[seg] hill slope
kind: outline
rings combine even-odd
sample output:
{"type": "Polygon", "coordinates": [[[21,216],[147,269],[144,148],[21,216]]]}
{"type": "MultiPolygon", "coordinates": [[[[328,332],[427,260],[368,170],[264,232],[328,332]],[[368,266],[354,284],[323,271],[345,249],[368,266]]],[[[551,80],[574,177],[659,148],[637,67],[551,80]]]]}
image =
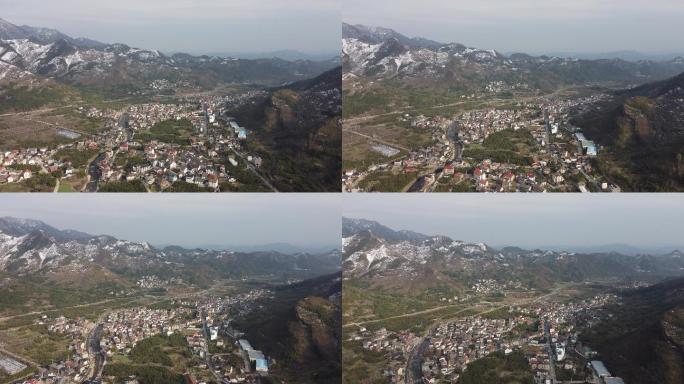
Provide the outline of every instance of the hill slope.
{"type": "Polygon", "coordinates": [[[622,295],[622,303],[605,309],[613,316],[587,332],[584,336],[591,347],[596,349],[613,374],[621,377],[628,383],[657,384],[672,384],[681,383],[684,379],[684,279],[679,278],[649,287],[627,292],[622,295]]]}
{"type": "Polygon", "coordinates": [[[342,107],[341,96],[341,67],[336,67],[314,78],[293,83],[273,89],[268,96],[253,104],[229,112],[250,127],[255,127],[254,132],[255,140],[247,143],[265,159],[261,170],[271,174],[277,189],[284,191],[298,190],[325,191],[340,191],[341,170],[339,165],[341,161],[341,130],[338,125],[342,107]]]}
{"type": "Polygon", "coordinates": [[[574,122],[600,143],[608,148],[608,152],[603,156],[605,172],[615,178],[629,190],[640,191],[654,191],[663,190],[674,191],[684,189],[684,100],[684,73],[672,78],[617,92],[610,101],[596,105],[590,110],[580,115],[574,122]]]}

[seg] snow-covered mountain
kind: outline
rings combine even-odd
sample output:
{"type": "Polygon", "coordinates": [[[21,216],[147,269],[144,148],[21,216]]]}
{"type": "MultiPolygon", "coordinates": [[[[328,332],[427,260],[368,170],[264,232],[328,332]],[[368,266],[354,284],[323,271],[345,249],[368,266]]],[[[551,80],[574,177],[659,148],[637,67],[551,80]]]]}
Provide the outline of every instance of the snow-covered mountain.
{"type": "Polygon", "coordinates": [[[654,276],[673,276],[684,275],[684,261],[678,252],[655,256],[628,256],[615,253],[582,254],[560,251],[528,250],[512,247],[495,249],[485,244],[454,240],[445,236],[428,236],[409,232],[411,236],[404,236],[376,222],[356,219],[344,219],[343,224],[343,272],[346,279],[360,279],[385,288],[400,289],[404,287],[449,285],[454,286],[469,286],[483,280],[494,281],[498,283],[526,287],[547,287],[552,281],[581,281],[588,278],[605,277],[621,278],[628,277],[648,278],[654,276]]]}
{"type": "Polygon", "coordinates": [[[66,41],[78,47],[85,48],[103,48],[108,44],[82,37],[78,38],[73,38],[55,29],[35,27],[25,25],[19,26],[13,24],[5,20],[0,18],[0,39],[5,40],[27,40],[44,45],[54,43],[60,40],[66,41]]]}
{"type": "Polygon", "coordinates": [[[523,82],[542,87],[546,84],[579,83],[602,81],[643,81],[666,78],[684,72],[684,67],[679,60],[664,62],[641,61],[632,62],[616,59],[592,60],[542,56],[536,57],[524,54],[504,55],[494,50],[470,47],[457,43],[441,43],[421,38],[410,38],[390,29],[377,27],[343,24],[342,49],[343,63],[346,77],[353,76],[375,79],[384,79],[436,81],[480,88],[489,81],[501,81],[513,85],[523,82]]]}
{"type": "Polygon", "coordinates": [[[134,48],[124,44],[106,44],[84,38],[73,38],[53,29],[17,26],[0,19],[0,80],[16,80],[35,76],[55,79],[70,84],[92,85],[115,84],[119,87],[123,85],[140,85],[156,79],[182,79],[198,84],[214,84],[218,81],[231,82],[249,82],[276,85],[312,77],[340,64],[335,60],[316,62],[307,60],[289,61],[274,58],[268,59],[246,60],[213,56],[196,56],[180,53],[166,55],[156,50],[134,48]]]}
{"type": "Polygon", "coordinates": [[[14,275],[49,273],[62,270],[85,270],[92,267],[103,268],[124,276],[156,275],[171,276],[186,276],[201,273],[206,278],[266,275],[300,277],[311,277],[340,271],[340,251],[315,254],[304,253],[287,255],[276,252],[241,252],[195,249],[170,246],[159,249],[145,242],[132,242],[105,235],[91,235],[71,230],[59,230],[40,221],[4,217],[0,219],[0,271],[14,275]]]}

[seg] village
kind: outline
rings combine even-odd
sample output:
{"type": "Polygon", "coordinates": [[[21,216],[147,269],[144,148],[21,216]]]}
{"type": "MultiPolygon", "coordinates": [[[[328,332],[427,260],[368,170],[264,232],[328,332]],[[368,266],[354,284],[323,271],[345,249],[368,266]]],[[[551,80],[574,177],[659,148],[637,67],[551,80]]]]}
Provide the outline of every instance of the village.
{"type": "Polygon", "coordinates": [[[87,136],[70,131],[64,131],[75,141],[50,147],[12,149],[0,153],[0,185],[26,182],[34,177],[52,177],[58,180],[55,191],[59,190],[59,184],[73,184],[77,190],[94,192],[104,185],[122,183],[139,183],[147,191],[161,191],[192,187],[214,191],[246,185],[252,188],[268,188],[267,182],[258,170],[262,164],[262,159],[246,150],[244,144],[250,132],[227,114],[227,110],[235,108],[261,95],[261,91],[250,91],[225,97],[209,96],[185,97],[174,104],[162,103],[137,104],[118,109],[77,106],[76,112],[85,118],[101,122],[105,130],[87,136]]]}
{"type": "MultiPolygon", "coordinates": [[[[260,308],[257,300],[271,296],[270,290],[254,289],[243,293],[228,296],[194,299],[175,299],[162,305],[128,308],[108,311],[95,321],[83,317],[69,318],[64,316],[50,317],[44,314],[36,322],[36,326],[44,326],[48,334],[69,339],[68,348],[64,353],[65,359],[40,367],[31,367],[23,362],[8,356],[0,355],[0,369],[11,375],[29,371],[25,378],[16,382],[26,384],[84,383],[109,383],[118,382],[118,377],[132,367],[143,365],[161,366],[183,375],[187,383],[258,383],[260,377],[268,375],[270,365],[276,362],[253,347],[245,335],[234,327],[232,320],[260,308]]],[[[124,376],[136,376],[134,369],[124,376]]]]}
{"type": "Polygon", "coordinates": [[[570,123],[571,112],[586,105],[597,102],[606,96],[598,94],[586,97],[565,99],[549,97],[532,102],[522,101],[508,107],[483,109],[463,112],[451,118],[446,117],[403,114],[399,119],[399,124],[409,124],[411,129],[429,132],[432,138],[431,146],[408,152],[403,152],[385,143],[381,146],[375,146],[373,150],[383,155],[389,161],[376,163],[364,170],[345,169],[342,177],[343,189],[348,192],[358,192],[384,189],[364,180],[372,180],[375,175],[417,175],[412,184],[405,187],[404,191],[417,192],[538,192],[554,191],[619,192],[621,188],[597,174],[592,162],[601,148],[570,123]]]}
{"type": "Polygon", "coordinates": [[[411,371],[411,361],[419,361],[418,373],[423,383],[458,383],[460,375],[474,362],[496,352],[507,356],[513,353],[522,353],[537,384],[552,384],[565,382],[604,383],[623,383],[620,378],[612,377],[600,360],[595,360],[596,352],[579,340],[580,327],[590,327],[601,320],[601,307],[618,299],[613,294],[601,294],[590,298],[564,303],[542,300],[529,305],[508,307],[444,322],[430,329],[425,337],[407,330],[392,332],[383,327],[373,331],[361,327],[350,335],[350,339],[361,343],[364,349],[383,354],[388,361],[383,373],[391,383],[406,383],[417,382],[411,371]]]}

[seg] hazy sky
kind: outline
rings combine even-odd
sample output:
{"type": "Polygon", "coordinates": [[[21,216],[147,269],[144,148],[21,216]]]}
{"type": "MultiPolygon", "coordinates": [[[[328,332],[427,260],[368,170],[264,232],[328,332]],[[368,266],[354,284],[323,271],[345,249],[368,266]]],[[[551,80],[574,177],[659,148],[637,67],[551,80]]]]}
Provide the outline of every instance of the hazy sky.
{"type": "Polygon", "coordinates": [[[347,217],[362,218],[375,220],[394,229],[407,229],[430,235],[445,235],[458,240],[484,242],[493,245],[513,245],[527,248],[554,245],[590,246],[612,244],[626,244],[636,246],[684,246],[684,194],[504,194],[432,194],[428,197],[423,194],[358,194],[344,196],[343,214],[347,217]]]}
{"type": "Polygon", "coordinates": [[[106,234],[131,241],[145,241],[155,244],[171,244],[191,247],[209,245],[260,245],[274,243],[286,243],[303,246],[327,246],[340,244],[341,227],[339,195],[331,194],[105,194],[43,195],[21,194],[3,194],[0,198],[0,217],[9,216],[42,220],[48,224],[61,229],[74,229],[93,234],[106,234]]]}
{"type": "Polygon", "coordinates": [[[684,1],[678,0],[423,0],[344,0],[343,17],[346,22],[388,27],[409,36],[420,36],[444,42],[457,42],[484,49],[495,49],[505,52],[515,51],[531,53],[548,52],[608,52],[620,50],[636,50],[644,52],[684,52],[684,1]]]}
{"type": "Polygon", "coordinates": [[[340,0],[116,0],[112,1],[96,0],[0,0],[0,17],[15,24],[54,28],[74,37],[86,37],[109,43],[120,42],[136,47],[168,51],[181,51],[191,53],[218,52],[261,52],[285,49],[293,49],[305,52],[336,52],[340,50],[340,0]]]}

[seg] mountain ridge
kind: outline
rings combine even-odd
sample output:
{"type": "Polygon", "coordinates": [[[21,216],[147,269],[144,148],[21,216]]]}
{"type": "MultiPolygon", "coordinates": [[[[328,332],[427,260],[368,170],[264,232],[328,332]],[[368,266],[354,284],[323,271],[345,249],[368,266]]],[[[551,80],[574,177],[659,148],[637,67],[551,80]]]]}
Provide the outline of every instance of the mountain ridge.
{"type": "Polygon", "coordinates": [[[381,289],[405,290],[409,287],[420,288],[444,286],[462,290],[482,280],[493,280],[503,285],[521,286],[528,288],[547,288],[558,282],[578,282],[596,278],[639,279],[656,279],[684,274],[684,259],[679,251],[657,256],[647,255],[629,256],[613,252],[584,254],[564,251],[530,250],[514,247],[495,249],[483,243],[472,243],[452,239],[446,236],[430,236],[411,239],[397,236],[397,232],[372,221],[355,221],[343,219],[343,268],[345,278],[365,282],[381,289]]]}
{"type": "Polygon", "coordinates": [[[102,268],[125,277],[138,277],[148,275],[209,280],[222,277],[241,277],[253,275],[271,275],[284,277],[311,277],[339,270],[340,251],[325,252],[317,254],[300,253],[290,255],[272,251],[246,252],[222,251],[168,246],[162,249],[158,249],[146,242],[132,242],[105,235],[91,235],[71,230],[59,230],[40,221],[32,220],[0,218],[0,271],[16,276],[44,275],[66,270],[79,274],[79,269],[85,270],[91,267],[102,268]]]}
{"type": "Polygon", "coordinates": [[[134,48],[122,43],[106,44],[83,38],[75,39],[58,31],[45,28],[19,27],[5,21],[0,24],[0,80],[10,81],[33,80],[44,78],[55,79],[67,84],[85,87],[102,87],[114,89],[138,88],[155,79],[179,79],[210,87],[215,82],[260,84],[273,86],[315,76],[339,64],[337,59],[319,61],[303,60],[289,61],[276,58],[247,60],[204,55],[196,56],[183,53],[176,53],[168,56],[156,50],[134,48]]]}
{"type": "Polygon", "coordinates": [[[514,54],[507,56],[495,50],[472,48],[459,43],[442,43],[420,38],[409,38],[389,28],[343,25],[343,64],[346,74],[374,80],[396,80],[417,86],[433,86],[442,87],[448,84],[457,84],[468,89],[475,89],[483,82],[502,81],[511,85],[526,83],[541,90],[550,90],[560,85],[612,81],[624,83],[643,83],[650,80],[660,80],[684,71],[684,63],[677,59],[664,62],[643,61],[631,62],[619,59],[603,59],[593,60],[514,54]]]}

